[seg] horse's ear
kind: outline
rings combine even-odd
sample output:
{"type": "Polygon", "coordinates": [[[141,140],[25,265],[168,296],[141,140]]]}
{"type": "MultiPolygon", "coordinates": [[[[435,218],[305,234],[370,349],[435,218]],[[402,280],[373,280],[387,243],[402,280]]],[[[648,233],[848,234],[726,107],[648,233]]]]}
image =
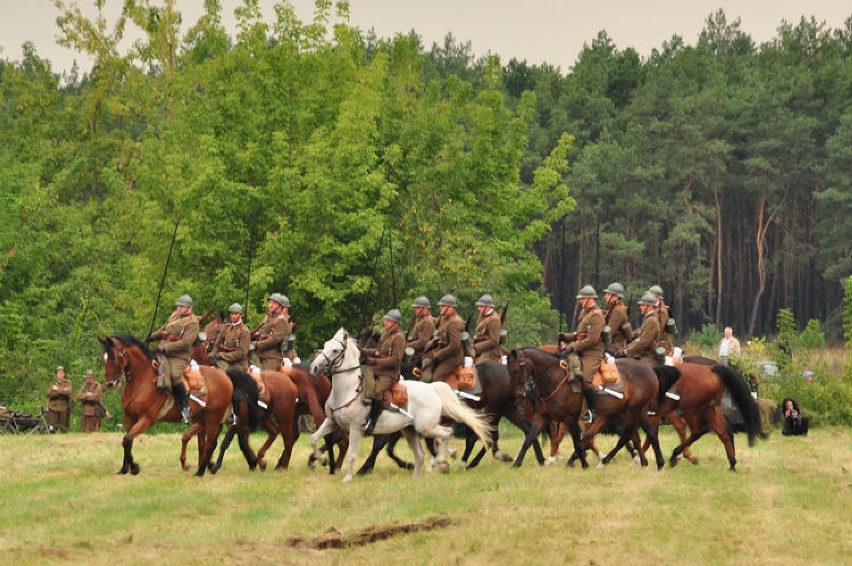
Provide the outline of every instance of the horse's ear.
{"type": "Polygon", "coordinates": [[[104,346],[108,345],[107,344],[107,340],[105,337],[103,338],[99,336],[98,335],[98,339],[100,343],[104,346]]]}

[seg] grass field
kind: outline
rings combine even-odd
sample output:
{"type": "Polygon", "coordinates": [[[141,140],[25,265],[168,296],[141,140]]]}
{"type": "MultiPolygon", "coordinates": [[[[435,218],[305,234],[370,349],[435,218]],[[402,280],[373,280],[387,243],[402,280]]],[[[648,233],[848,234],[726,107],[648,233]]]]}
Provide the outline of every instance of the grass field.
{"type": "MultiPolygon", "coordinates": [[[[374,475],[346,484],[322,470],[307,469],[308,439],[300,438],[289,472],[249,472],[234,444],[219,474],[198,479],[178,467],[178,434],[143,435],[135,444],[135,455],[142,468],[140,476],[115,476],[121,460],[120,433],[0,437],[0,560],[7,564],[67,563],[269,564],[559,564],[850,564],[852,553],[852,429],[817,428],[807,437],[782,437],[778,431],[752,449],[738,434],[738,474],[728,472],[724,452],[716,437],[705,437],[694,447],[701,464],[683,463],[673,469],[638,468],[623,454],[605,469],[567,469],[562,465],[540,468],[530,458],[521,470],[486,458],[476,471],[428,474],[417,481],[382,457],[374,475]],[[345,548],[319,550],[292,546],[293,537],[312,540],[333,529],[348,537],[371,525],[376,531],[417,523],[435,527],[345,548]]],[[[504,451],[516,452],[521,439],[517,429],[501,427],[504,451]]],[[[665,426],[661,435],[665,455],[676,446],[672,432],[665,426]]],[[[400,445],[399,453],[410,460],[408,448],[400,445]]],[[[280,441],[272,448],[275,458],[281,451],[280,441]]],[[[261,436],[252,437],[253,446],[260,446],[261,436]]],[[[611,446],[615,439],[603,438],[602,445],[611,446]]]]}

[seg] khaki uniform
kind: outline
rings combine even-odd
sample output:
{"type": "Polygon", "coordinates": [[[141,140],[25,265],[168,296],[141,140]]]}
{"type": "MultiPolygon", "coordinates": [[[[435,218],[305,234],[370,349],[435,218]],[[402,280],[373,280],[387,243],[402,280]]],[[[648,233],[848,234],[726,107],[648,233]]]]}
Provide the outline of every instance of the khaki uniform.
{"type": "Polygon", "coordinates": [[[194,346],[199,334],[199,318],[192,314],[181,316],[175,311],[170,317],[164,326],[152,334],[151,338],[160,340],[159,345],[163,346],[165,350],[164,355],[165,361],[164,375],[170,378],[173,386],[182,382],[182,374],[190,362],[194,346]]]}
{"type": "Polygon", "coordinates": [[[281,367],[284,355],[283,351],[284,341],[291,333],[292,327],[289,316],[282,313],[271,319],[267,314],[256,333],[256,347],[262,370],[278,371],[281,367]]]}
{"type": "Polygon", "coordinates": [[[661,299],[658,307],[657,308],[658,318],[660,325],[660,333],[659,346],[664,346],[668,354],[673,350],[673,344],[670,336],[667,330],[666,324],[670,318],[669,308],[661,299]]]}
{"type": "Polygon", "coordinates": [[[400,376],[400,367],[404,356],[405,340],[401,332],[396,330],[390,332],[386,331],[381,335],[377,348],[366,348],[360,351],[366,355],[377,359],[374,369],[375,381],[374,399],[381,399],[384,392],[390,389],[392,385],[398,381],[400,376]]]}
{"type": "Polygon", "coordinates": [[[476,327],[476,333],[474,337],[475,362],[477,363],[488,360],[497,361],[501,360],[502,353],[500,345],[500,333],[502,329],[502,325],[500,319],[495,310],[492,309],[491,313],[483,318],[481,315],[476,327]]]}
{"type": "Polygon", "coordinates": [[[237,325],[227,323],[223,324],[215,342],[210,356],[218,358],[217,365],[220,369],[225,370],[232,368],[248,372],[248,357],[250,342],[250,330],[240,321],[237,325]]]}
{"type": "Polygon", "coordinates": [[[652,367],[658,365],[654,351],[658,344],[660,335],[659,316],[654,310],[644,315],[642,325],[638,332],[638,338],[625,349],[625,356],[636,358],[652,367]]]}
{"type": "Polygon", "coordinates": [[[438,346],[433,356],[435,363],[433,381],[444,381],[463,364],[464,350],[461,337],[466,323],[455,313],[449,317],[442,317],[438,329],[438,346]]]}
{"type": "Polygon", "coordinates": [[[586,388],[591,388],[594,375],[598,372],[603,356],[603,347],[601,334],[604,324],[604,314],[596,304],[581,311],[573,345],[573,350],[579,357],[581,364],[582,379],[586,388]]]}
{"type": "Polygon", "coordinates": [[[418,316],[413,327],[409,330],[405,345],[414,349],[416,355],[422,353],[426,346],[432,339],[435,329],[435,318],[429,314],[422,316],[418,316]]]}
{"type": "Polygon", "coordinates": [[[61,425],[67,429],[69,427],[70,405],[70,398],[72,394],[72,385],[70,380],[66,379],[63,380],[55,379],[51,385],[48,392],[48,424],[56,424],[61,425]]]}
{"type": "Polygon", "coordinates": [[[633,333],[626,306],[620,301],[607,310],[605,317],[605,324],[610,327],[612,335],[610,345],[614,350],[620,350],[626,347],[627,343],[632,339],[633,333]]]}
{"type": "Polygon", "coordinates": [[[90,382],[86,380],[75,398],[82,403],[81,416],[81,421],[83,432],[92,432],[99,431],[101,427],[102,412],[101,412],[103,392],[102,387],[98,382],[94,381],[90,382]]]}

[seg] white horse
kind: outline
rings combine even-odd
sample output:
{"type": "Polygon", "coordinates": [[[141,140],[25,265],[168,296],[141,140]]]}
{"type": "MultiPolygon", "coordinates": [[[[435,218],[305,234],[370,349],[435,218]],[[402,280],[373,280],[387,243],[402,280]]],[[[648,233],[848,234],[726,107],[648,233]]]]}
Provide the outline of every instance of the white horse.
{"type": "MultiPolygon", "coordinates": [[[[446,459],[448,443],[453,430],[440,424],[441,416],[467,424],[487,447],[491,445],[491,427],[482,414],[460,402],[450,387],[442,382],[428,384],[415,381],[402,381],[408,390],[409,403],[407,411],[411,416],[391,410],[383,410],[376,424],[375,434],[390,434],[401,430],[409,443],[415,458],[414,478],[420,475],[424,459],[424,451],[420,441],[420,435],[434,438],[437,452],[435,462],[443,472],[450,470],[446,459]]],[[[351,481],[358,450],[369,408],[364,402],[364,393],[360,381],[359,348],[342,327],[324,346],[311,365],[311,371],[317,374],[324,372],[331,377],[332,389],[325,406],[326,420],[310,438],[315,457],[321,456],[317,446],[318,441],[337,427],[349,433],[348,470],[343,482],[351,481]]]]}

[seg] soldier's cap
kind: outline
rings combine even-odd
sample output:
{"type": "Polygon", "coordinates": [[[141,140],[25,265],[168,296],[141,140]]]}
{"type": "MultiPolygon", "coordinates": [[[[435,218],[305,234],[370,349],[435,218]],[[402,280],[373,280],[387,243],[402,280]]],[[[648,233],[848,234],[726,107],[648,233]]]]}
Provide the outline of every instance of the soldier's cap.
{"type": "Polygon", "coordinates": [[[391,309],[384,315],[383,319],[392,321],[397,323],[401,323],[402,319],[402,315],[398,309],[391,309]]]}
{"type": "Polygon", "coordinates": [[[439,301],[439,306],[446,306],[457,307],[457,300],[454,295],[449,294],[445,294],[439,301]]]}
{"type": "Polygon", "coordinates": [[[193,307],[193,300],[191,296],[186,293],[177,299],[175,306],[193,307]]]}
{"type": "Polygon", "coordinates": [[[94,371],[90,369],[85,372],[84,377],[95,377],[94,371]]]}
{"type": "Polygon", "coordinates": [[[650,292],[646,292],[641,298],[638,302],[639,305],[656,306],[658,299],[654,294],[650,292]]]}
{"type": "Polygon", "coordinates": [[[493,297],[489,294],[484,294],[475,302],[475,306],[480,307],[478,306],[492,307],[494,306],[493,297]]]}

